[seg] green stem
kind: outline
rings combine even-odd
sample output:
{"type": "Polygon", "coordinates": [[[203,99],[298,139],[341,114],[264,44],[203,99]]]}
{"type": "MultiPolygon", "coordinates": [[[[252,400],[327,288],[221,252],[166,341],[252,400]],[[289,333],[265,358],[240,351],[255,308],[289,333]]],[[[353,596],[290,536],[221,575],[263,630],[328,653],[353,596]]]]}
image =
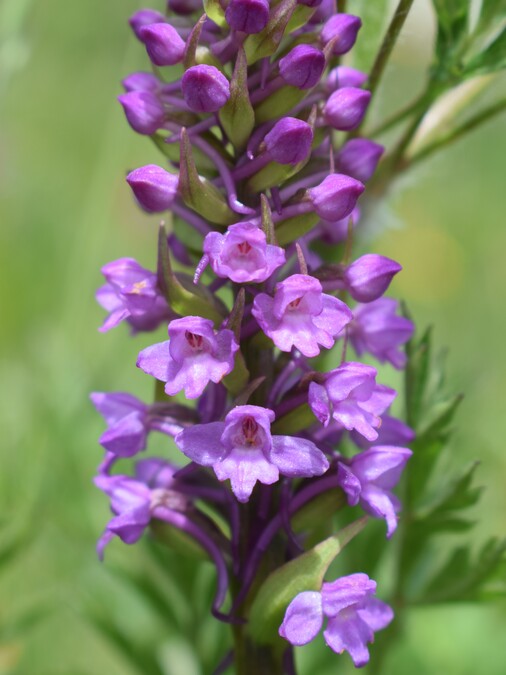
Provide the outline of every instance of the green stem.
{"type": "Polygon", "coordinates": [[[409,105],[396,113],[372,130],[367,132],[367,138],[374,138],[384,133],[404,120],[409,116],[420,108],[425,105],[429,90],[427,89],[409,105]]]}
{"type": "Polygon", "coordinates": [[[498,114],[506,110],[506,98],[504,98],[485,109],[467,121],[428,145],[410,159],[407,160],[407,166],[412,166],[442,148],[445,147],[459,139],[479,125],[498,114]]]}

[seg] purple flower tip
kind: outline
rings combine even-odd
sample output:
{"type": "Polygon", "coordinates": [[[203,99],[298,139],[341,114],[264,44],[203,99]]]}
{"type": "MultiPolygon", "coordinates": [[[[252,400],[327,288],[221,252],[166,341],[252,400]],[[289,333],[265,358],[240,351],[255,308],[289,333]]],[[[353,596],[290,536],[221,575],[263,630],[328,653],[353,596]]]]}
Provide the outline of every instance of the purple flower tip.
{"type": "Polygon", "coordinates": [[[401,505],[399,501],[391,491],[397,484],[408,460],[412,455],[412,451],[407,448],[392,446],[374,446],[367,450],[360,453],[347,462],[342,461],[338,463],[338,479],[341,487],[347,495],[348,503],[353,506],[359,504],[368,513],[374,517],[385,519],[387,524],[387,538],[391,537],[397,526],[397,515],[401,509],[401,505]]]}
{"type": "Polygon", "coordinates": [[[337,221],[351,214],[356,205],[357,200],[365,188],[363,184],[355,179],[343,174],[332,174],[328,176],[317,186],[308,190],[307,194],[320,218],[330,221],[337,221]]]}
{"type": "Polygon", "coordinates": [[[229,479],[236,498],[241,502],[247,502],[257,481],[268,485],[277,482],[280,474],[290,477],[308,477],[323,474],[328,468],[328,463],[322,452],[310,440],[288,436],[272,436],[270,430],[271,423],[275,420],[273,410],[257,406],[245,405],[233,408],[226,417],[224,422],[214,422],[196,425],[185,429],[175,437],[175,443],[183,453],[193,461],[204,466],[212,466],[218,479],[222,481],[229,479]]]}
{"type": "Polygon", "coordinates": [[[341,149],[337,155],[336,160],[336,165],[338,170],[343,173],[353,177],[362,182],[366,182],[371,178],[384,151],[384,146],[364,138],[356,138],[348,141],[341,149]]]}
{"type": "Polygon", "coordinates": [[[264,332],[281,351],[289,352],[294,347],[307,357],[314,357],[320,353],[320,345],[328,349],[334,345],[335,339],[352,318],[352,314],[346,304],[334,297],[323,293],[320,281],[308,275],[298,274],[289,277],[277,285],[274,297],[262,293],[255,297],[252,313],[264,332]]]}
{"type": "Polygon", "coordinates": [[[285,117],[278,121],[264,139],[266,147],[273,160],[281,164],[297,164],[305,159],[310,151],[313,138],[313,132],[311,127],[308,123],[296,118],[290,117],[285,117]]]}
{"type": "Polygon", "coordinates": [[[204,253],[208,256],[212,268],[216,275],[223,278],[227,277],[237,283],[245,283],[250,282],[261,283],[270,277],[275,270],[285,263],[285,253],[283,249],[274,245],[267,244],[265,233],[254,223],[245,222],[231,225],[224,235],[217,232],[211,232],[205,238],[203,247],[204,253]]]}
{"type": "Polygon", "coordinates": [[[263,30],[267,24],[269,19],[269,4],[267,0],[231,0],[226,10],[225,16],[228,23],[234,30],[243,32],[249,34],[254,34],[263,30]]]}
{"type": "Polygon", "coordinates": [[[141,134],[148,135],[154,134],[163,124],[165,119],[165,115],[163,106],[155,94],[151,91],[131,91],[127,93],[119,96],[118,100],[123,107],[128,122],[134,131],[141,134]]]}
{"type": "Polygon", "coordinates": [[[216,67],[208,65],[198,65],[189,68],[183,76],[181,83],[183,95],[187,104],[192,111],[199,113],[205,113],[214,112],[223,107],[230,97],[230,89],[228,80],[216,67]]]}
{"type": "Polygon", "coordinates": [[[357,34],[362,24],[360,18],[356,16],[344,14],[336,14],[328,19],[321,31],[321,39],[325,45],[332,41],[333,43],[333,55],[341,55],[347,53],[353,46],[356,40],[357,34]]]}
{"type": "Polygon", "coordinates": [[[326,80],[326,88],[329,93],[334,91],[342,87],[352,87],[359,88],[366,82],[368,75],[363,72],[347,66],[338,66],[331,70],[326,80]]]}
{"type": "Polygon", "coordinates": [[[154,23],[140,28],[139,33],[140,39],[145,45],[148,54],[152,62],[158,66],[168,66],[177,64],[182,60],[185,49],[185,42],[179,35],[176,29],[169,24],[165,23],[154,23]]]}
{"type": "Polygon", "coordinates": [[[140,30],[144,27],[151,24],[165,22],[165,16],[156,10],[148,9],[141,9],[133,14],[129,19],[129,23],[137,38],[142,41],[140,34],[140,30]]]}
{"type": "Polygon", "coordinates": [[[303,90],[313,88],[319,81],[325,68],[325,57],[322,51],[310,45],[303,44],[298,45],[279,61],[279,68],[281,76],[287,84],[297,87],[303,90]]]}
{"type": "Polygon", "coordinates": [[[359,302],[366,303],[376,300],[386,291],[395,275],[402,270],[402,266],[395,261],[384,256],[373,254],[366,254],[355,261],[345,270],[345,280],[347,289],[353,298],[359,302]]]}
{"type": "Polygon", "coordinates": [[[126,180],[130,186],[134,194],[142,208],[149,212],[162,212],[170,208],[176,196],[178,187],[178,176],[170,173],[156,165],[146,165],[131,172],[127,175],[126,180]]]}
{"type": "Polygon", "coordinates": [[[122,80],[122,84],[126,92],[135,91],[149,91],[156,93],[161,88],[162,84],[153,73],[145,72],[136,72],[131,74],[122,80]]]}
{"type": "Polygon", "coordinates": [[[168,9],[177,14],[182,15],[187,15],[202,9],[202,0],[168,0],[168,9]]]}
{"type": "Polygon", "coordinates": [[[376,590],[376,583],[363,573],[357,573],[336,580],[330,583],[324,582],[321,591],[304,591],[295,596],[287,608],[283,622],[278,633],[292,644],[298,646],[306,644],[315,638],[321,629],[325,618],[327,619],[327,626],[323,634],[327,645],[338,654],[348,651],[356,667],[363,667],[369,660],[368,643],[373,642],[375,632],[386,627],[393,619],[393,610],[385,603],[374,597],[376,590]]]}
{"type": "Polygon", "coordinates": [[[333,92],[327,101],[323,109],[324,115],[328,124],[337,130],[348,131],[355,129],[361,122],[365,114],[372,94],[368,91],[352,87],[342,87],[333,92]]]}

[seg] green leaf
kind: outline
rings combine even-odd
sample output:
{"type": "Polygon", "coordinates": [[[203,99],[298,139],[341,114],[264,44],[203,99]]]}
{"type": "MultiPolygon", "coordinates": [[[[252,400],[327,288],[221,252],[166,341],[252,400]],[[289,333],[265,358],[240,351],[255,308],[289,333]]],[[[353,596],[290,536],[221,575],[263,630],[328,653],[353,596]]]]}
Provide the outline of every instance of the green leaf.
{"type": "Polygon", "coordinates": [[[273,423],[272,430],[274,434],[294,434],[310,425],[315,423],[316,419],[311,409],[307,403],[304,403],[278,419],[273,423]]]}
{"type": "Polygon", "coordinates": [[[196,65],[197,63],[196,57],[199,41],[203,26],[208,17],[202,15],[192,30],[187,40],[184,54],[183,63],[185,70],[196,65]]]}
{"type": "Polygon", "coordinates": [[[227,25],[224,11],[219,1],[220,0],[203,0],[204,11],[210,19],[220,27],[226,27],[227,25]]]}
{"type": "Polygon", "coordinates": [[[297,5],[297,0],[281,0],[271,12],[269,21],[264,30],[257,34],[249,35],[244,44],[248,64],[252,64],[262,58],[270,56],[274,54],[280,44],[289,21],[297,5]]]}
{"type": "Polygon", "coordinates": [[[306,97],[307,92],[291,85],[286,85],[277,90],[258,104],[255,108],[255,118],[258,125],[275,117],[279,117],[289,112],[292,108],[306,97]]]}
{"type": "Polygon", "coordinates": [[[180,164],[179,189],[184,202],[188,206],[208,220],[219,225],[229,225],[237,220],[237,215],[230,209],[224,196],[217,188],[205,179],[200,178],[194,160],[189,137],[184,127],[181,133],[180,164]]]}
{"type": "Polygon", "coordinates": [[[473,58],[466,64],[463,74],[468,77],[492,73],[502,70],[506,68],[506,27],[495,40],[482,52],[473,58]]]}
{"type": "Polygon", "coordinates": [[[238,51],[235,66],[230,85],[230,98],[220,111],[219,114],[220,121],[226,134],[236,149],[240,151],[244,148],[255,125],[255,114],[250,101],[247,83],[247,65],[246,56],[242,46],[238,51]]]}
{"type": "Polygon", "coordinates": [[[437,21],[436,57],[440,65],[444,68],[446,67],[448,58],[456,52],[467,33],[468,17],[470,4],[469,0],[433,0],[437,21]]]}
{"type": "Polygon", "coordinates": [[[229,392],[234,396],[236,396],[242,392],[248,383],[250,374],[243,356],[240,350],[235,354],[234,366],[233,370],[223,378],[222,382],[229,392]]]}
{"type": "Polygon", "coordinates": [[[226,313],[221,305],[219,300],[199,284],[193,284],[192,280],[182,275],[177,276],[172,269],[167,241],[167,234],[163,225],[159,229],[158,250],[158,276],[160,288],[164,294],[171,309],[180,316],[192,315],[210,319],[217,324],[221,323],[226,313]]]}
{"type": "Polygon", "coordinates": [[[364,527],[367,521],[367,516],[349,525],[336,534],[323,541],[297,558],[287,563],[270,574],[260,588],[252,604],[249,617],[248,629],[255,640],[261,643],[277,642],[278,637],[278,629],[282,622],[285,610],[288,605],[298,593],[309,590],[320,590],[326,573],[331,563],[342,550],[364,527]]]}
{"type": "Polygon", "coordinates": [[[314,213],[308,213],[306,214],[292,217],[282,221],[276,226],[275,232],[277,241],[280,246],[285,246],[300,238],[313,229],[319,221],[319,216],[314,213]]]}

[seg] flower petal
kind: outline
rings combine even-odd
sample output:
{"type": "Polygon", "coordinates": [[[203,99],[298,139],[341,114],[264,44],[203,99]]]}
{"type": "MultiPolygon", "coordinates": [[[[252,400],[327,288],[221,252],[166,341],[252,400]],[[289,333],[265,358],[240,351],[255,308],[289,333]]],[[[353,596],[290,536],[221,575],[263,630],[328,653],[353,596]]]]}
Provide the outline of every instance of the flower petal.
{"type": "Polygon", "coordinates": [[[321,475],[327,471],[329,464],[325,456],[312,441],[302,438],[287,436],[272,436],[272,449],[269,456],[269,460],[278,467],[279,470],[283,475],[291,477],[304,477],[317,476],[321,475]]]}
{"type": "Polygon", "coordinates": [[[199,464],[205,466],[209,466],[219,462],[226,451],[220,440],[222,434],[225,427],[224,422],[212,422],[207,424],[198,424],[183,430],[174,439],[177,446],[187,457],[199,464]]]}
{"type": "Polygon", "coordinates": [[[321,593],[316,591],[306,591],[298,594],[288,606],[282,624],[279,629],[279,634],[293,645],[300,646],[308,643],[315,638],[322,626],[323,618],[321,593]]]}

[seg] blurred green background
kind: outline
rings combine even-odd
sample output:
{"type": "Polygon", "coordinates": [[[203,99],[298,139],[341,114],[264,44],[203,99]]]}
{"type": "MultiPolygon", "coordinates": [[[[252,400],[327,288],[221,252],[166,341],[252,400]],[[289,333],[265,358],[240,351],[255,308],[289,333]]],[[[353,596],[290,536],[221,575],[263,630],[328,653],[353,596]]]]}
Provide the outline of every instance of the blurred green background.
{"type": "MultiPolygon", "coordinates": [[[[213,572],[175,556],[168,558],[173,579],[170,583],[143,548],[112,544],[105,565],[98,563],[93,548],[108,516],[106,500],[91,483],[102,453],[96,441],[104,426],[87,399],[91,390],[128,390],[142,398],[151,396],[151,382],[133,366],[139,349],[154,340],[141,336],[131,340],[123,326],[103,336],[96,332],[104,314],[94,301],[94,289],[101,283],[100,266],[116,257],[133,256],[147,267],[154,266],[156,221],[136,210],[124,180],[125,170],[159,160],[152,144],[131,132],[115,99],[120,92],[119,79],[134,70],[148,68],[145,54],[128,29],[126,19],[139,5],[135,0],[70,2],[51,0],[2,0],[0,7],[0,284],[1,330],[0,347],[2,470],[0,476],[0,672],[27,675],[126,675],[143,672],[131,666],[112,636],[100,631],[90,616],[105,616],[148,646],[158,644],[157,657],[169,675],[208,674],[224,649],[223,629],[204,617],[213,572]],[[158,582],[170,614],[166,623],[144,606],[127,569],[158,582]],[[196,650],[207,665],[200,671],[195,655],[196,650]]],[[[393,282],[392,293],[406,299],[419,325],[435,324],[437,344],[449,346],[448,389],[465,392],[454,445],[455,463],[480,459],[478,481],[488,487],[475,513],[477,541],[506,531],[505,381],[506,231],[504,226],[506,142],[504,119],[497,119],[403,177],[378,213],[374,250],[401,261],[405,271],[393,282]]],[[[385,666],[385,674],[505,674],[504,638],[506,606],[463,606],[411,612],[405,635],[385,666]]],[[[419,88],[430,53],[433,25],[428,1],[418,0],[394,54],[384,88],[372,117],[409,101],[419,88]]],[[[300,650],[301,673],[347,672],[347,663],[319,645],[300,650]]],[[[361,55],[372,54],[379,31],[373,27],[361,55]]],[[[364,2],[349,0],[348,11],[358,11],[364,2]]]]}

